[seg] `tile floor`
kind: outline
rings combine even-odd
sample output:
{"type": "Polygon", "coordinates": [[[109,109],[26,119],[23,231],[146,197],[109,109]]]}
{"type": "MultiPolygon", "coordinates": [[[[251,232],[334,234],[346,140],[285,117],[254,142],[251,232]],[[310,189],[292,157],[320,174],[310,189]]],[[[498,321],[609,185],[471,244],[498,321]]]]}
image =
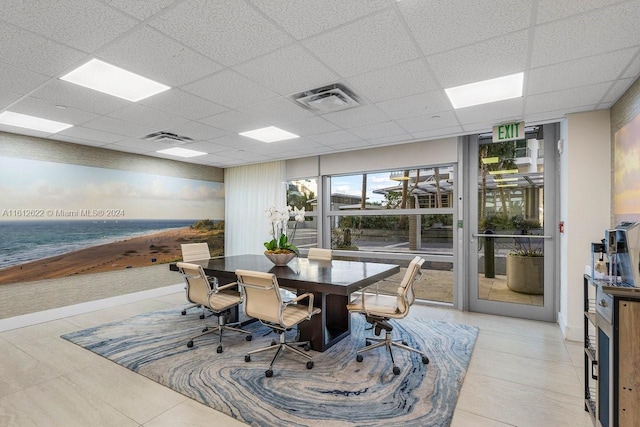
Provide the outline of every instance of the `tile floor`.
{"type": "MultiPolygon", "coordinates": [[[[184,304],[184,292],[171,294],[76,315],[0,333],[0,426],[204,426],[234,426],[243,424],[181,395],[60,338],[62,334],[130,316],[135,314],[184,304]]],[[[446,308],[414,305],[411,315],[478,326],[480,331],[469,369],[463,384],[452,423],[453,427],[470,426],[592,426],[591,421],[584,409],[582,388],[583,356],[581,343],[563,341],[558,325],[482,314],[465,313],[446,308]]]]}

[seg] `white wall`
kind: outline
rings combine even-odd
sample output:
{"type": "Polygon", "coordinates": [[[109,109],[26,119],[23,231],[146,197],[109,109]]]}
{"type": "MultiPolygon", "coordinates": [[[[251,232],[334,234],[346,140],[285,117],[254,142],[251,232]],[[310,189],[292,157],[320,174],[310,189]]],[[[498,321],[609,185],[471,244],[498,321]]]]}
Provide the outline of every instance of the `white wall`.
{"type": "Polygon", "coordinates": [[[590,244],[604,239],[604,232],[610,225],[611,181],[611,148],[610,113],[608,109],[589,112],[570,114],[563,123],[562,136],[563,140],[563,150],[560,156],[560,220],[564,222],[564,233],[560,235],[560,270],[561,286],[558,322],[566,339],[579,341],[583,339],[583,277],[585,266],[590,264],[590,244]]]}
{"type": "Polygon", "coordinates": [[[457,154],[457,138],[445,138],[435,140],[395,145],[383,147],[374,147],[367,149],[296,159],[286,160],[287,180],[308,177],[351,173],[355,174],[363,172],[401,168],[420,167],[426,165],[449,164],[458,162],[457,154]]]}

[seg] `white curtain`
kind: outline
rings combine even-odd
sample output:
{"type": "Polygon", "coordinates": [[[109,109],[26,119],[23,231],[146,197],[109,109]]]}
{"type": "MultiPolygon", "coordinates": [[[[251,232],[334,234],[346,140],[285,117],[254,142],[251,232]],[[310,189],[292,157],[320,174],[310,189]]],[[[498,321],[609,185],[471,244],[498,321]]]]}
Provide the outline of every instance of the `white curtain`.
{"type": "Polygon", "coordinates": [[[265,209],[273,205],[281,207],[286,205],[286,168],[284,160],[266,163],[230,168],[225,169],[224,177],[225,189],[225,256],[244,254],[262,254],[265,249],[263,243],[271,239],[265,209]]]}

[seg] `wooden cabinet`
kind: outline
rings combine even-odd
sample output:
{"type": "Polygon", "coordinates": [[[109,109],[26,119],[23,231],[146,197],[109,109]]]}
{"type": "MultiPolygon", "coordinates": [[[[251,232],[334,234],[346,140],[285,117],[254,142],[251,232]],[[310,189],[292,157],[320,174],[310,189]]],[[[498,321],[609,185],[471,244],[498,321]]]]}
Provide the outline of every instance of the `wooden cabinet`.
{"type": "Polygon", "coordinates": [[[596,427],[640,427],[640,288],[634,287],[616,286],[604,281],[593,280],[585,274],[584,279],[584,296],[585,410],[589,412],[596,427]]]}
{"type": "Polygon", "coordinates": [[[640,301],[636,301],[620,299],[617,303],[617,314],[618,326],[617,330],[618,356],[617,395],[618,399],[617,418],[620,426],[640,426],[640,301]]]}

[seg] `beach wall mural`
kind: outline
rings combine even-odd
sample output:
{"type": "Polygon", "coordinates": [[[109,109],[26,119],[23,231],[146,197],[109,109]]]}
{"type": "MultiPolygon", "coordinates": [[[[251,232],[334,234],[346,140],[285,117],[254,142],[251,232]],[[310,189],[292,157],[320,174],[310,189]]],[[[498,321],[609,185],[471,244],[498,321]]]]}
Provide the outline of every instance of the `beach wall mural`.
{"type": "Polygon", "coordinates": [[[174,261],[181,257],[180,243],[208,241],[213,256],[224,254],[224,183],[172,177],[152,174],[0,156],[0,284],[29,281],[152,265],[174,261]]]}
{"type": "Polygon", "coordinates": [[[613,206],[615,222],[617,224],[623,221],[637,222],[640,221],[640,115],[638,115],[624,126],[617,131],[614,136],[614,185],[613,206]]]}

